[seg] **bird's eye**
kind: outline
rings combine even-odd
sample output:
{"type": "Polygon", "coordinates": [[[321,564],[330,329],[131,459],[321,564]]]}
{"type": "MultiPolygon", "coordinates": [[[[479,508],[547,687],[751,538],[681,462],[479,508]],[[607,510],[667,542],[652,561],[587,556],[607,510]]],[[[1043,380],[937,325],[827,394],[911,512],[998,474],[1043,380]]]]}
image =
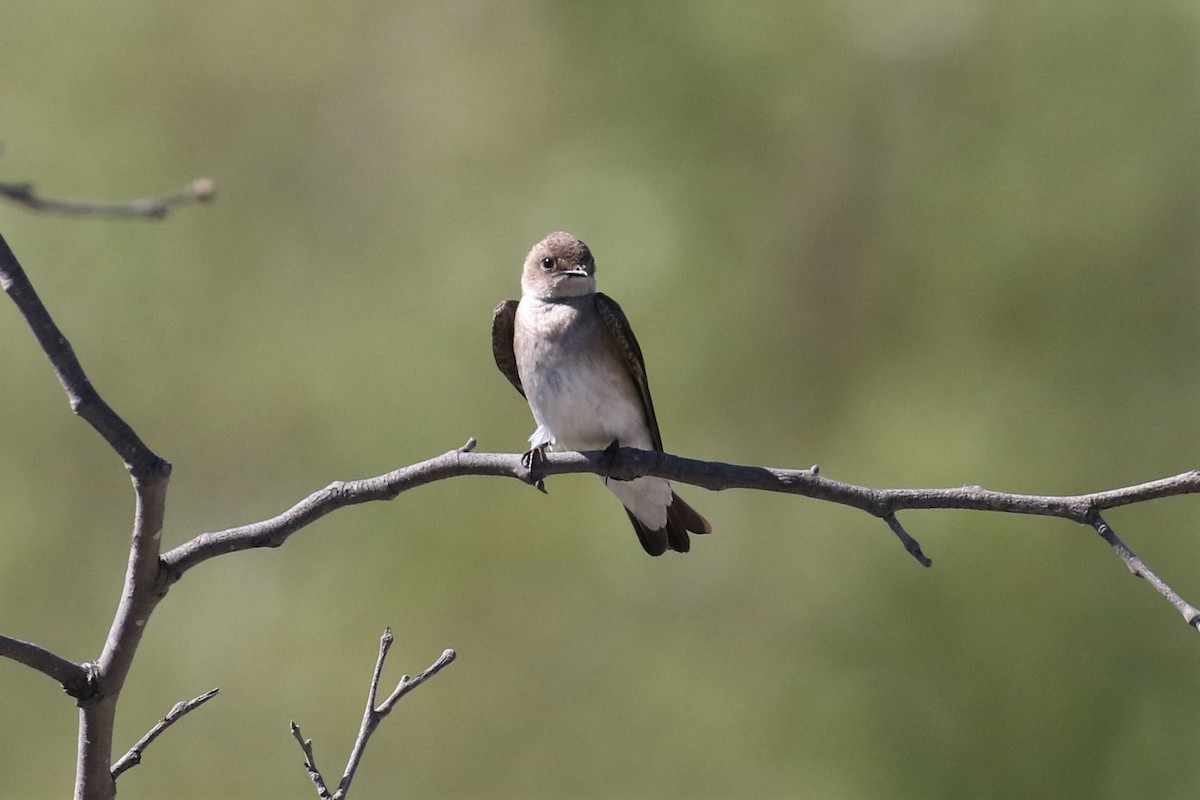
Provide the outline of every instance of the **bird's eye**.
{"type": "Polygon", "coordinates": [[[545,257],[540,261],[540,265],[542,269],[548,271],[552,269],[554,265],[554,259],[549,257],[545,257]]]}

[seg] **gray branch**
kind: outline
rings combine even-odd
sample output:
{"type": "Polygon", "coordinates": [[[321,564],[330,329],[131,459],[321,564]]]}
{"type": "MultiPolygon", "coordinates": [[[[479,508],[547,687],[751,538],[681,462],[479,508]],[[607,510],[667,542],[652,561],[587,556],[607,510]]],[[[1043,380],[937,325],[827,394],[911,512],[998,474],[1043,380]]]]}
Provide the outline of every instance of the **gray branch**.
{"type": "Polygon", "coordinates": [[[92,680],[92,672],[83,665],[72,662],[38,645],[0,634],[0,657],[5,657],[38,671],[57,681],[67,694],[77,699],[85,699],[95,694],[95,686],[92,680]]]}
{"type": "MultiPolygon", "coordinates": [[[[293,534],[339,508],[360,503],[391,500],[406,491],[436,481],[469,475],[510,477],[535,486],[545,476],[579,473],[605,474],[620,481],[651,475],[716,491],[746,489],[793,494],[856,508],[884,521],[909,552],[924,567],[931,564],[916,540],[901,525],[896,515],[902,511],[948,509],[1021,514],[1055,517],[1094,527],[1104,510],[1173,496],[1200,493],[1200,471],[1194,470],[1163,479],[1115,489],[1076,495],[1040,495],[999,492],[972,485],[953,488],[913,489],[878,489],[830,479],[820,474],[819,468],[783,469],[696,460],[660,452],[621,448],[611,460],[605,457],[607,451],[548,453],[536,462],[536,471],[531,471],[520,454],[474,452],[475,439],[467,444],[436,457],[371,478],[333,482],[275,517],[248,525],[202,534],[162,555],[165,582],[173,583],[190,569],[216,556],[257,547],[279,547],[293,534]]],[[[1144,578],[1179,610],[1188,624],[1200,630],[1200,616],[1122,544],[1117,549],[1137,576],[1144,578]]]]}
{"type": "Polygon", "coordinates": [[[379,684],[386,656],[393,642],[393,634],[390,627],[383,632],[368,692],[368,696],[360,729],[337,790],[331,794],[325,781],[315,762],[312,740],[304,738],[299,727],[294,721],[290,723],[290,730],[305,755],[305,767],[315,787],[320,800],[344,800],[371,736],[385,717],[391,712],[399,700],[454,661],[456,657],[455,650],[447,649],[430,667],[412,679],[404,674],[396,687],[380,706],[376,706],[379,684]]]}
{"type": "Polygon", "coordinates": [[[114,780],[127,770],[140,764],[145,749],[164,731],[185,715],[207,702],[219,693],[219,689],[215,688],[188,701],[180,701],[140,739],[111,767],[111,773],[114,780]]]}
{"type": "Polygon", "coordinates": [[[135,479],[152,477],[162,473],[169,473],[170,466],[147,447],[130,427],[99,395],[80,364],[69,342],[53,320],[6,241],[0,235],[0,286],[13,300],[50,362],[66,394],[72,411],[90,424],[115,451],[135,479]]]}
{"type": "Polygon", "coordinates": [[[206,178],[198,178],[175,192],[161,197],[144,198],[125,203],[106,203],[77,199],[44,197],[36,193],[33,184],[0,182],[0,196],[36,211],[82,216],[163,219],[173,207],[211,200],[215,191],[213,180],[206,178]]]}
{"type": "Polygon", "coordinates": [[[75,798],[107,800],[115,796],[116,788],[110,765],[117,704],[146,625],[164,592],[159,580],[159,558],[170,464],[153,452],[95,390],[67,340],[46,309],[7,242],[0,235],[0,286],[13,300],[44,351],[66,393],[72,410],[90,424],[120,457],[132,479],[136,506],[127,568],[121,598],[99,659],[87,666],[88,690],[78,698],[80,710],[75,798]]]}
{"type": "Polygon", "coordinates": [[[1105,520],[1097,513],[1091,521],[1098,534],[1111,546],[1132,574],[1145,580],[1161,595],[1169,601],[1191,626],[1200,630],[1200,611],[1185,601],[1148,567],[1116,534],[1105,520]]]}

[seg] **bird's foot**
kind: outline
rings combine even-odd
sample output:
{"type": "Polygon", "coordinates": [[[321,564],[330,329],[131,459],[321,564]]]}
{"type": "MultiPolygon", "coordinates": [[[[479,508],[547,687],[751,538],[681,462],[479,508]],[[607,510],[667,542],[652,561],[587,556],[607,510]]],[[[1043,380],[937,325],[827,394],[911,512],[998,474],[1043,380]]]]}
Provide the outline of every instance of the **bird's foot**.
{"type": "Polygon", "coordinates": [[[541,444],[524,453],[521,458],[521,464],[527,471],[527,481],[544,494],[548,494],[544,484],[542,473],[542,467],[545,457],[546,444],[541,444]]]}
{"type": "Polygon", "coordinates": [[[611,470],[617,460],[620,444],[618,440],[614,439],[603,452],[599,460],[599,464],[603,470],[603,479],[606,486],[607,486],[611,470]]]}

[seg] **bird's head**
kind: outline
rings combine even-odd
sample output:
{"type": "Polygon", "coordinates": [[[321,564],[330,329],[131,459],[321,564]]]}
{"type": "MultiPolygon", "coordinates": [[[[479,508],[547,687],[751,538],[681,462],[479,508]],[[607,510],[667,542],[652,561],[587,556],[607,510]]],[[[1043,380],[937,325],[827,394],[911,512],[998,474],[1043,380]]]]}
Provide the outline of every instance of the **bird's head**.
{"type": "Polygon", "coordinates": [[[591,295],[596,291],[594,258],[586,244],[567,232],[556,232],[550,234],[532,248],[525,261],[521,280],[523,293],[544,300],[554,300],[591,295]]]}

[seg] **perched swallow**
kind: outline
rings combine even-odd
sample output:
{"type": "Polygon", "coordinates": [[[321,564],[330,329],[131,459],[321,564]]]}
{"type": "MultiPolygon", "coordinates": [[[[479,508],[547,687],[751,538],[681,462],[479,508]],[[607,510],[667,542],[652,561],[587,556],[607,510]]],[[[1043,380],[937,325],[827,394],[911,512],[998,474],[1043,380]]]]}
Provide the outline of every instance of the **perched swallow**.
{"type": "MultiPolygon", "coordinates": [[[[586,245],[570,234],[556,231],[534,246],[524,261],[521,299],[502,302],[494,311],[492,333],[493,354],[498,368],[527,400],[538,428],[529,438],[532,453],[546,447],[577,451],[605,450],[616,445],[660,451],[664,450],[649,390],[643,356],[624,313],[615,301],[596,290],[594,258],[586,245]]],[[[703,534],[711,532],[711,524],[673,492],[667,479],[643,477],[629,481],[605,480],[606,486],[622,501],[643,548],[654,557],[669,549],[686,553],[690,547],[688,532],[703,534]]]]}

